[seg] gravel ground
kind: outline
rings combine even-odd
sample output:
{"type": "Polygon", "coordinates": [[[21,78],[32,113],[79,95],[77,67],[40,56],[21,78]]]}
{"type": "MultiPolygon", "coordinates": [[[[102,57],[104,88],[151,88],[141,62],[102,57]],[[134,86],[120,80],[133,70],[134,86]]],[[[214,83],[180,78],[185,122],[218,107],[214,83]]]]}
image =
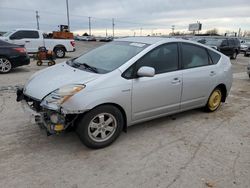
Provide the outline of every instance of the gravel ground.
{"type": "MultiPolygon", "coordinates": [[[[0,75],[0,187],[34,188],[39,187],[49,188],[58,187],[76,188],[111,187],[131,187],[198,188],[212,187],[231,188],[248,188],[250,184],[250,96],[250,81],[245,72],[246,66],[250,59],[240,55],[236,60],[232,61],[234,74],[234,83],[229,97],[226,103],[215,113],[205,113],[200,110],[194,110],[170,116],[139,124],[128,128],[128,133],[123,133],[117,141],[109,147],[99,150],[91,150],[83,146],[74,132],[70,132],[55,136],[47,137],[44,131],[39,129],[22,110],[20,104],[15,102],[15,95],[14,90],[16,85],[22,85],[36,71],[48,66],[37,67],[33,60],[29,66],[21,67],[6,75],[0,75]]],[[[77,42],[77,52],[67,54],[74,57],[85,51],[102,44],[95,42],[77,42]]],[[[60,59],[58,63],[66,59],[60,59]]]]}

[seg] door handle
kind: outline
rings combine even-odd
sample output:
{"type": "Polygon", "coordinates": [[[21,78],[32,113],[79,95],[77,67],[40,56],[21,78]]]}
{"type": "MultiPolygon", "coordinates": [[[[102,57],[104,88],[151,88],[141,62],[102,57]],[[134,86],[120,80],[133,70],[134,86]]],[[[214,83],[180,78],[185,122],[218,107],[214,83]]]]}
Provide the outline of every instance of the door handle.
{"type": "Polygon", "coordinates": [[[171,83],[174,84],[180,83],[182,81],[178,78],[174,78],[171,83]]]}
{"type": "Polygon", "coordinates": [[[216,75],[216,72],[215,71],[211,71],[210,74],[210,76],[212,76],[216,75]]]}
{"type": "Polygon", "coordinates": [[[26,41],[24,42],[29,43],[31,41],[26,41]]]}

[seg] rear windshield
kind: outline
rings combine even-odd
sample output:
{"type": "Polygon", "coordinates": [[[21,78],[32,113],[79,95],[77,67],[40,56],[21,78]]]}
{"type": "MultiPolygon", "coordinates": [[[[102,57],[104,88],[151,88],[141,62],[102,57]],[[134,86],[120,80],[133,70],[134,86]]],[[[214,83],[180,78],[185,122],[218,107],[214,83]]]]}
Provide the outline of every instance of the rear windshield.
{"type": "Polygon", "coordinates": [[[222,39],[208,39],[210,40],[206,40],[205,44],[207,45],[214,46],[218,46],[222,43],[222,39]]]}

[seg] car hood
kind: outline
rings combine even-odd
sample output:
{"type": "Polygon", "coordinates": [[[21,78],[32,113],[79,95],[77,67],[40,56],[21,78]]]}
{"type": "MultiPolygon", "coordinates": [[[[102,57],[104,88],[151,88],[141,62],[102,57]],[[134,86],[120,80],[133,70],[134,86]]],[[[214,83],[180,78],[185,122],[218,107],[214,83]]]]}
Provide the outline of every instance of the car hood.
{"type": "Polygon", "coordinates": [[[32,98],[39,100],[41,100],[47,95],[53,91],[63,86],[70,84],[84,84],[97,78],[101,75],[99,74],[98,74],[77,69],[70,66],[65,63],[61,63],[61,64],[56,65],[40,71],[34,74],[28,81],[25,85],[24,88],[24,94],[32,98]]]}
{"type": "Polygon", "coordinates": [[[0,36],[0,40],[7,41],[9,39],[6,37],[0,36]]]}

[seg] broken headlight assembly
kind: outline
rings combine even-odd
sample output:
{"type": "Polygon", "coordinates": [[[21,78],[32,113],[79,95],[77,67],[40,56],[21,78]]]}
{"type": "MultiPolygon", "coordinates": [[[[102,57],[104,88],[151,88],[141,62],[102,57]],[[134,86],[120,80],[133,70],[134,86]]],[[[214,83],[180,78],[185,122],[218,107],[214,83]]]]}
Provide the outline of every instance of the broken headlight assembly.
{"type": "Polygon", "coordinates": [[[80,84],[78,85],[67,85],[60,88],[52,92],[44,98],[42,102],[41,101],[41,106],[49,109],[58,111],[59,110],[61,105],[65,102],[71,97],[85,88],[85,85],[80,85],[80,84]]]}

